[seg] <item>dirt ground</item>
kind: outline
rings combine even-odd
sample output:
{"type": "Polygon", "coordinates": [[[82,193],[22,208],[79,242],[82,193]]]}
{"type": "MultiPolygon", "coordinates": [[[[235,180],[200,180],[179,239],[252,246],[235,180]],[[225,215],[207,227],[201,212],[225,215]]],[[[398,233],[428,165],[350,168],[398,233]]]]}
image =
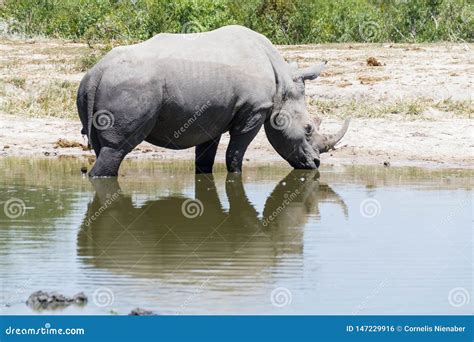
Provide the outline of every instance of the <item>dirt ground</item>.
{"type": "MultiPolygon", "coordinates": [[[[301,67],[322,60],[329,60],[327,68],[318,80],[307,83],[307,100],[310,113],[323,118],[322,132],[335,132],[345,117],[352,117],[350,128],[337,150],[322,156],[322,164],[382,164],[387,161],[393,166],[416,166],[470,168],[474,165],[474,122],[472,118],[474,59],[474,44],[432,44],[412,45],[390,44],[331,44],[314,46],[280,46],[280,51],[287,60],[297,60],[301,67]],[[374,57],[382,65],[372,66],[367,64],[368,57],[374,57]]],[[[83,74],[76,66],[77,60],[89,52],[84,44],[56,41],[34,41],[0,40],[0,156],[93,156],[92,151],[83,151],[81,147],[56,147],[58,139],[65,139],[71,142],[85,143],[80,133],[81,126],[74,113],[74,91],[83,74]],[[70,81],[70,89],[59,94],[65,99],[57,103],[40,92],[53,81],[70,81]],[[42,108],[46,111],[58,112],[61,118],[41,115],[42,108]]],[[[179,151],[166,150],[143,142],[127,158],[153,158],[159,160],[193,159],[194,149],[179,151]]],[[[267,142],[263,129],[248,149],[245,165],[283,161],[267,142]]],[[[225,135],[220,146],[217,159],[222,163],[229,135],[225,135]]]]}

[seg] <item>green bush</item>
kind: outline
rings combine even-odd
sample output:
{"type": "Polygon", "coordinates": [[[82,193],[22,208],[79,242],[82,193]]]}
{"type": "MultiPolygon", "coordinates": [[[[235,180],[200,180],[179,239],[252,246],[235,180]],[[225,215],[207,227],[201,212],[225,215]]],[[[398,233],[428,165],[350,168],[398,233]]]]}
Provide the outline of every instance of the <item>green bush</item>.
{"type": "Polygon", "coordinates": [[[20,33],[28,36],[41,35],[53,37],[103,42],[144,40],[160,32],[191,32],[211,30],[227,24],[241,24],[264,34],[276,44],[301,44],[331,42],[386,42],[474,41],[474,18],[472,1],[464,0],[261,0],[115,0],[5,0],[0,7],[0,18],[6,26],[7,33],[20,33]]]}

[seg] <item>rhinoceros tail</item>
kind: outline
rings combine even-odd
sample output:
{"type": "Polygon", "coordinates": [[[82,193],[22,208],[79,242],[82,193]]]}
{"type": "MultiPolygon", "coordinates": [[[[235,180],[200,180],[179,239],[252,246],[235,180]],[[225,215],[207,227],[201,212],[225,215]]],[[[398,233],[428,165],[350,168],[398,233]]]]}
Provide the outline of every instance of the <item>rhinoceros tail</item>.
{"type": "Polygon", "coordinates": [[[94,107],[95,95],[97,88],[96,86],[92,86],[94,87],[90,87],[87,93],[87,135],[89,142],[90,145],[92,145],[92,136],[91,138],[93,119],[94,111],[94,107]]]}
{"type": "MultiPolygon", "coordinates": [[[[94,149],[97,156],[100,149],[100,143],[98,138],[97,140],[97,136],[93,137],[94,133],[93,130],[94,114],[94,110],[95,98],[97,91],[102,75],[102,73],[97,73],[93,75],[89,81],[88,87],[86,95],[87,101],[87,135],[89,143],[94,149]]],[[[83,131],[85,128],[83,126],[83,131]]]]}
{"type": "Polygon", "coordinates": [[[87,94],[88,76],[86,75],[81,82],[77,93],[77,97],[76,101],[78,113],[82,124],[81,134],[87,136],[89,145],[89,138],[87,128],[88,122],[87,115],[88,117],[87,110],[87,94]]]}

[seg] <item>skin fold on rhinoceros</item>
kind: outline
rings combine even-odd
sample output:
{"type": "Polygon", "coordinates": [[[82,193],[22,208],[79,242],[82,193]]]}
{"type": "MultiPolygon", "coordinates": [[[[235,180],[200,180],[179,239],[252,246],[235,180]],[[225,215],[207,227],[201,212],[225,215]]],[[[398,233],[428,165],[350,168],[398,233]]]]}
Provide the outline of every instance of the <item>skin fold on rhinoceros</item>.
{"type": "Polygon", "coordinates": [[[348,120],[339,132],[333,135],[326,135],[319,132],[319,121],[312,119],[306,110],[304,82],[318,77],[326,62],[300,70],[296,63],[287,63],[269,40],[260,34],[241,26],[227,26],[207,33],[178,34],[159,34],[143,43],[115,48],[85,74],[78,91],[77,104],[83,130],[98,157],[89,175],[93,177],[102,176],[117,176],[122,159],[143,140],[158,146],[174,149],[196,148],[196,173],[211,173],[220,137],[224,132],[229,132],[230,138],[226,153],[226,164],[228,172],[241,172],[243,157],[248,146],[263,125],[268,139],[276,151],[293,167],[299,169],[316,169],[320,163],[320,154],[334,148],[335,144],[343,137],[348,127],[348,120]]]}

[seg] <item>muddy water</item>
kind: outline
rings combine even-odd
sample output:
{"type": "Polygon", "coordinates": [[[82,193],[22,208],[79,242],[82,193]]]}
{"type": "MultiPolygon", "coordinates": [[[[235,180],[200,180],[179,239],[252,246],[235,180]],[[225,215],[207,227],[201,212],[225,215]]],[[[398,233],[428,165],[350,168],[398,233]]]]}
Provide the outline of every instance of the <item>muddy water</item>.
{"type": "Polygon", "coordinates": [[[119,180],[89,180],[80,175],[81,160],[15,159],[3,158],[0,162],[0,254],[0,307],[3,314],[126,314],[136,306],[164,314],[464,314],[472,312],[472,215],[472,172],[459,170],[437,170],[353,167],[323,167],[319,173],[268,167],[246,169],[242,177],[229,177],[220,165],[214,177],[206,176],[194,177],[191,163],[163,164],[156,162],[130,162],[125,165],[119,180]],[[38,290],[57,291],[69,297],[82,290],[89,298],[88,304],[81,307],[73,305],[61,310],[34,311],[24,304],[30,293],[38,290]]]}

